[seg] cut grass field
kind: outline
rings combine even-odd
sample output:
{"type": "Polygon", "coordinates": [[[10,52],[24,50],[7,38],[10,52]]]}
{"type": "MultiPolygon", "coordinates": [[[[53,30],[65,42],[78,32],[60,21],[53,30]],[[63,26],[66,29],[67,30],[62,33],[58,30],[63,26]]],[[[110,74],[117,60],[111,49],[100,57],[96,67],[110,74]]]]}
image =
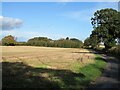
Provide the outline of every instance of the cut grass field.
{"type": "Polygon", "coordinates": [[[59,88],[57,89],[64,88],[83,88],[88,86],[90,82],[94,80],[101,75],[103,67],[104,67],[106,63],[105,63],[100,56],[96,56],[93,52],[92,54],[91,51],[84,49],[63,48],[59,48],[41,47],[19,46],[2,46],[2,55],[3,75],[3,87],[11,87],[16,88],[14,87],[41,88],[59,88]]]}
{"type": "Polygon", "coordinates": [[[85,53],[90,51],[86,50],[87,49],[79,49],[63,48],[56,48],[40,47],[34,47],[18,46],[10,47],[12,46],[7,47],[3,46],[5,47],[2,47],[2,56],[4,63],[5,61],[14,62],[22,62],[30,66],[36,67],[40,67],[45,66],[49,68],[58,69],[72,69],[72,67],[75,63],[75,65],[79,63],[81,67],[87,65],[85,64],[94,63],[94,59],[93,61],[94,56],[93,54],[85,53]],[[83,62],[80,62],[81,57],[83,60],[83,62]],[[88,55],[91,58],[89,59],[88,60],[88,55]]]}

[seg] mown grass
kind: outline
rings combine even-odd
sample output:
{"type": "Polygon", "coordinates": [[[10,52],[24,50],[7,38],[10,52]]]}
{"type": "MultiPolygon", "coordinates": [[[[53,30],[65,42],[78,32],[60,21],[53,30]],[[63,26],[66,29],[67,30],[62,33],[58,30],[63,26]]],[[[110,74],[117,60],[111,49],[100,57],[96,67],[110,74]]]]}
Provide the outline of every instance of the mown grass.
{"type": "Polygon", "coordinates": [[[87,87],[90,83],[90,82],[94,80],[102,74],[102,71],[106,64],[106,63],[100,56],[96,56],[95,61],[95,63],[86,65],[87,66],[81,67],[79,63],[74,63],[72,70],[54,69],[47,68],[47,67],[43,65],[44,66],[32,67],[27,65],[23,63],[17,62],[3,62],[3,88],[14,88],[18,87],[29,88],[57,88],[57,90],[61,89],[62,88],[66,88],[66,90],[72,88],[82,88],[87,87]]]}

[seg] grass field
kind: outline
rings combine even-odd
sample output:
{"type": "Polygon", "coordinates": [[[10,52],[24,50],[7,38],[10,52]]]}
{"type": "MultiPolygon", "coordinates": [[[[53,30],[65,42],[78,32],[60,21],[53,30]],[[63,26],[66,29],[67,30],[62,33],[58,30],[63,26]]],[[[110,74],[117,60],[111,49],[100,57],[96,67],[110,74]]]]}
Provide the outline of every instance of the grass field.
{"type": "Polygon", "coordinates": [[[51,88],[59,88],[59,89],[63,87],[66,88],[79,88],[86,87],[90,82],[91,81],[95,79],[99,76],[101,75],[101,69],[105,66],[105,62],[99,57],[96,58],[96,55],[92,53],[88,50],[84,49],[62,48],[41,47],[21,46],[2,46],[2,55],[3,75],[3,87],[26,87],[31,88],[29,87],[38,88],[46,88],[44,87],[51,88]]]}

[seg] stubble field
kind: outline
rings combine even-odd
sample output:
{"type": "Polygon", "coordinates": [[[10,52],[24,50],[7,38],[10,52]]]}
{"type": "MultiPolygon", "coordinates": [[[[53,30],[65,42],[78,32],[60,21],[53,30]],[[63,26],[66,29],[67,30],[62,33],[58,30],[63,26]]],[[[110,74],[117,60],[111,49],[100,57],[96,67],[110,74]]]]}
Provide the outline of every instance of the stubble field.
{"type": "Polygon", "coordinates": [[[94,61],[93,59],[94,55],[86,52],[90,52],[89,51],[85,49],[81,49],[65,48],[59,48],[43,47],[38,47],[22,46],[13,46],[15,47],[10,46],[6,47],[7,46],[3,46],[2,49],[2,56],[3,62],[22,62],[28,65],[35,67],[41,67],[46,66],[47,68],[60,69],[72,69],[72,66],[77,63],[80,64],[81,67],[85,66],[86,64],[93,63],[94,61]]]}
{"type": "MultiPolygon", "coordinates": [[[[97,57],[90,51],[85,49],[81,49],[77,48],[78,49],[72,48],[61,48],[43,47],[23,46],[1,46],[2,50],[2,54],[3,78],[3,87],[12,88],[20,87],[24,88],[60,88],[80,88],[85,86],[89,84],[91,80],[92,80],[99,76],[102,73],[99,71],[99,67],[97,69],[95,65],[102,67],[100,63],[98,63],[99,61],[96,62],[95,58],[97,57]],[[97,74],[92,74],[95,73],[97,74]]],[[[103,64],[105,63],[103,62],[102,62],[103,64]]],[[[99,59],[101,58],[96,58],[99,59]]]]}

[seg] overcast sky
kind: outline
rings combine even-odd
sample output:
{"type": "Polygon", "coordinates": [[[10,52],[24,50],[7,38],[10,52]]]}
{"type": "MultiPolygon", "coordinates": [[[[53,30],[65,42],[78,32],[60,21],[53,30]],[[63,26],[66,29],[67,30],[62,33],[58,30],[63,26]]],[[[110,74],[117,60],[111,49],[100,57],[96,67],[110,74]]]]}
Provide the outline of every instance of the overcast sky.
{"type": "Polygon", "coordinates": [[[77,38],[83,41],[85,39],[90,35],[92,30],[93,30],[91,23],[91,20],[90,20],[96,10],[98,10],[106,8],[112,8],[117,10],[118,8],[118,3],[112,2],[8,2],[3,2],[2,5],[2,12],[0,16],[0,21],[2,21],[2,24],[0,24],[0,27],[2,27],[2,34],[0,37],[0,39],[5,36],[10,34],[16,37],[18,41],[26,41],[31,38],[34,37],[40,36],[41,37],[47,37],[53,39],[65,38],[68,37],[73,38],[77,38]]]}

